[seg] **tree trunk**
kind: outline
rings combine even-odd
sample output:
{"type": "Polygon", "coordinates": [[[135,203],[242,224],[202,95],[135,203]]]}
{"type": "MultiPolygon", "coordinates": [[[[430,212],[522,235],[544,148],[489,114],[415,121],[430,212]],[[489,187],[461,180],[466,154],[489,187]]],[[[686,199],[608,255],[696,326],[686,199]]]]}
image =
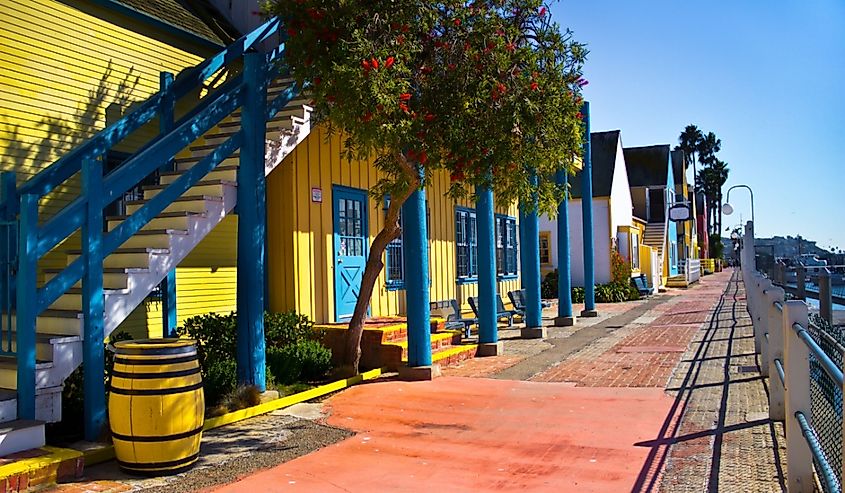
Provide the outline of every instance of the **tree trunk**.
{"type": "Polygon", "coordinates": [[[400,236],[401,232],[399,221],[401,208],[410,196],[420,185],[421,181],[416,169],[401,153],[396,153],[395,157],[404,171],[408,182],[408,186],[404,193],[391,198],[384,227],[377,235],[370,246],[367,262],[362,277],[359,293],[354,311],[348,326],[346,343],[341,373],[351,376],[358,374],[361,354],[361,345],[364,323],[376,280],[384,266],[382,256],[388,244],[400,236]]]}

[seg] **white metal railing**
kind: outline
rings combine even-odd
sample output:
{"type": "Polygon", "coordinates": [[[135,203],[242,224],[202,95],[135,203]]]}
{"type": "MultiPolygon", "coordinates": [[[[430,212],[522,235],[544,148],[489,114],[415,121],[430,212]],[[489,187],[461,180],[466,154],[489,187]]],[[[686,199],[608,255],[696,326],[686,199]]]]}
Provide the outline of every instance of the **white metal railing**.
{"type": "MultiPolygon", "coordinates": [[[[741,271],[746,293],[747,309],[753,323],[755,348],[759,354],[761,373],[769,378],[769,409],[770,419],[784,422],[786,434],[786,470],[787,488],[790,493],[815,491],[814,458],[818,467],[818,478],[826,491],[841,491],[840,484],[821,445],[813,425],[811,394],[810,355],[814,357],[824,372],[843,390],[843,375],[841,370],[810,335],[807,305],[802,301],[785,301],[785,291],[755,269],[753,225],[750,221],[746,226],[741,248],[741,271]]],[[[845,429],[837,436],[845,448],[845,429]]],[[[838,409],[839,427],[842,423],[842,409],[838,409]]]]}
{"type": "Polygon", "coordinates": [[[686,264],[685,271],[686,279],[689,284],[695,283],[700,280],[701,274],[701,263],[699,259],[690,259],[688,258],[685,263],[686,264]]]}

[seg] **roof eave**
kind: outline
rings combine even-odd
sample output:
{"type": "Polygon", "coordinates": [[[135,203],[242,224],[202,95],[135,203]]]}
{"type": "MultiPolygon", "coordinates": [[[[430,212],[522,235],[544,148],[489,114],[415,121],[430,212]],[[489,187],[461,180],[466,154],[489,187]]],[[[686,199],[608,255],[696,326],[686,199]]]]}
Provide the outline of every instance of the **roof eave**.
{"type": "Polygon", "coordinates": [[[223,44],[195,34],[180,27],[118,2],[114,0],[91,0],[92,3],[111,9],[132,18],[140,20],[154,27],[187,40],[198,44],[204,47],[218,50],[225,47],[223,44]]]}

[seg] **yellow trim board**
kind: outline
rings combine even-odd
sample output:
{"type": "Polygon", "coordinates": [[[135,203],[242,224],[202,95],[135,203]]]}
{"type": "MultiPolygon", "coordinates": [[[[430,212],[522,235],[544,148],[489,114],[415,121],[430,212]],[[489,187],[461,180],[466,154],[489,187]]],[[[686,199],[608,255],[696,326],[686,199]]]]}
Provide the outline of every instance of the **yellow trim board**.
{"type": "MultiPolygon", "coordinates": [[[[50,452],[42,456],[17,460],[17,461],[0,466],[0,479],[4,479],[8,477],[41,469],[63,462],[70,459],[74,459],[83,456],[82,452],[71,449],[48,446],[44,446],[40,449],[50,452]]],[[[55,475],[56,471],[52,473],[55,475]]]]}

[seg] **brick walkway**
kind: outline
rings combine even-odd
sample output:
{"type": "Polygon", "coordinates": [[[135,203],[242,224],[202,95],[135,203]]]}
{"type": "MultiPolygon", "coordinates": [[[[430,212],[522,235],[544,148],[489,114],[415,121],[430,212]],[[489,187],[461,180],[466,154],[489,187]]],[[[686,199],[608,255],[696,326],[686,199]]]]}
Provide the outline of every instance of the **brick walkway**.
{"type": "Polygon", "coordinates": [[[604,317],[573,328],[551,329],[549,338],[543,341],[518,341],[503,337],[506,355],[494,358],[476,359],[445,371],[448,375],[482,377],[487,376],[512,378],[543,382],[565,382],[578,387],[602,388],[607,387],[663,388],[675,400],[661,428],[655,431],[655,439],[638,444],[651,450],[632,491],[688,492],[721,491],[729,492],[784,491],[785,452],[782,424],[768,421],[767,385],[758,372],[753,344],[753,331],[746,310],[742,285],[727,271],[707,277],[688,290],[672,290],[650,302],[629,303],[599,307],[604,317]],[[577,350],[554,355],[557,346],[588,332],[593,332],[577,350]],[[555,364],[548,365],[546,360],[552,360],[560,356],[555,364]]]}

